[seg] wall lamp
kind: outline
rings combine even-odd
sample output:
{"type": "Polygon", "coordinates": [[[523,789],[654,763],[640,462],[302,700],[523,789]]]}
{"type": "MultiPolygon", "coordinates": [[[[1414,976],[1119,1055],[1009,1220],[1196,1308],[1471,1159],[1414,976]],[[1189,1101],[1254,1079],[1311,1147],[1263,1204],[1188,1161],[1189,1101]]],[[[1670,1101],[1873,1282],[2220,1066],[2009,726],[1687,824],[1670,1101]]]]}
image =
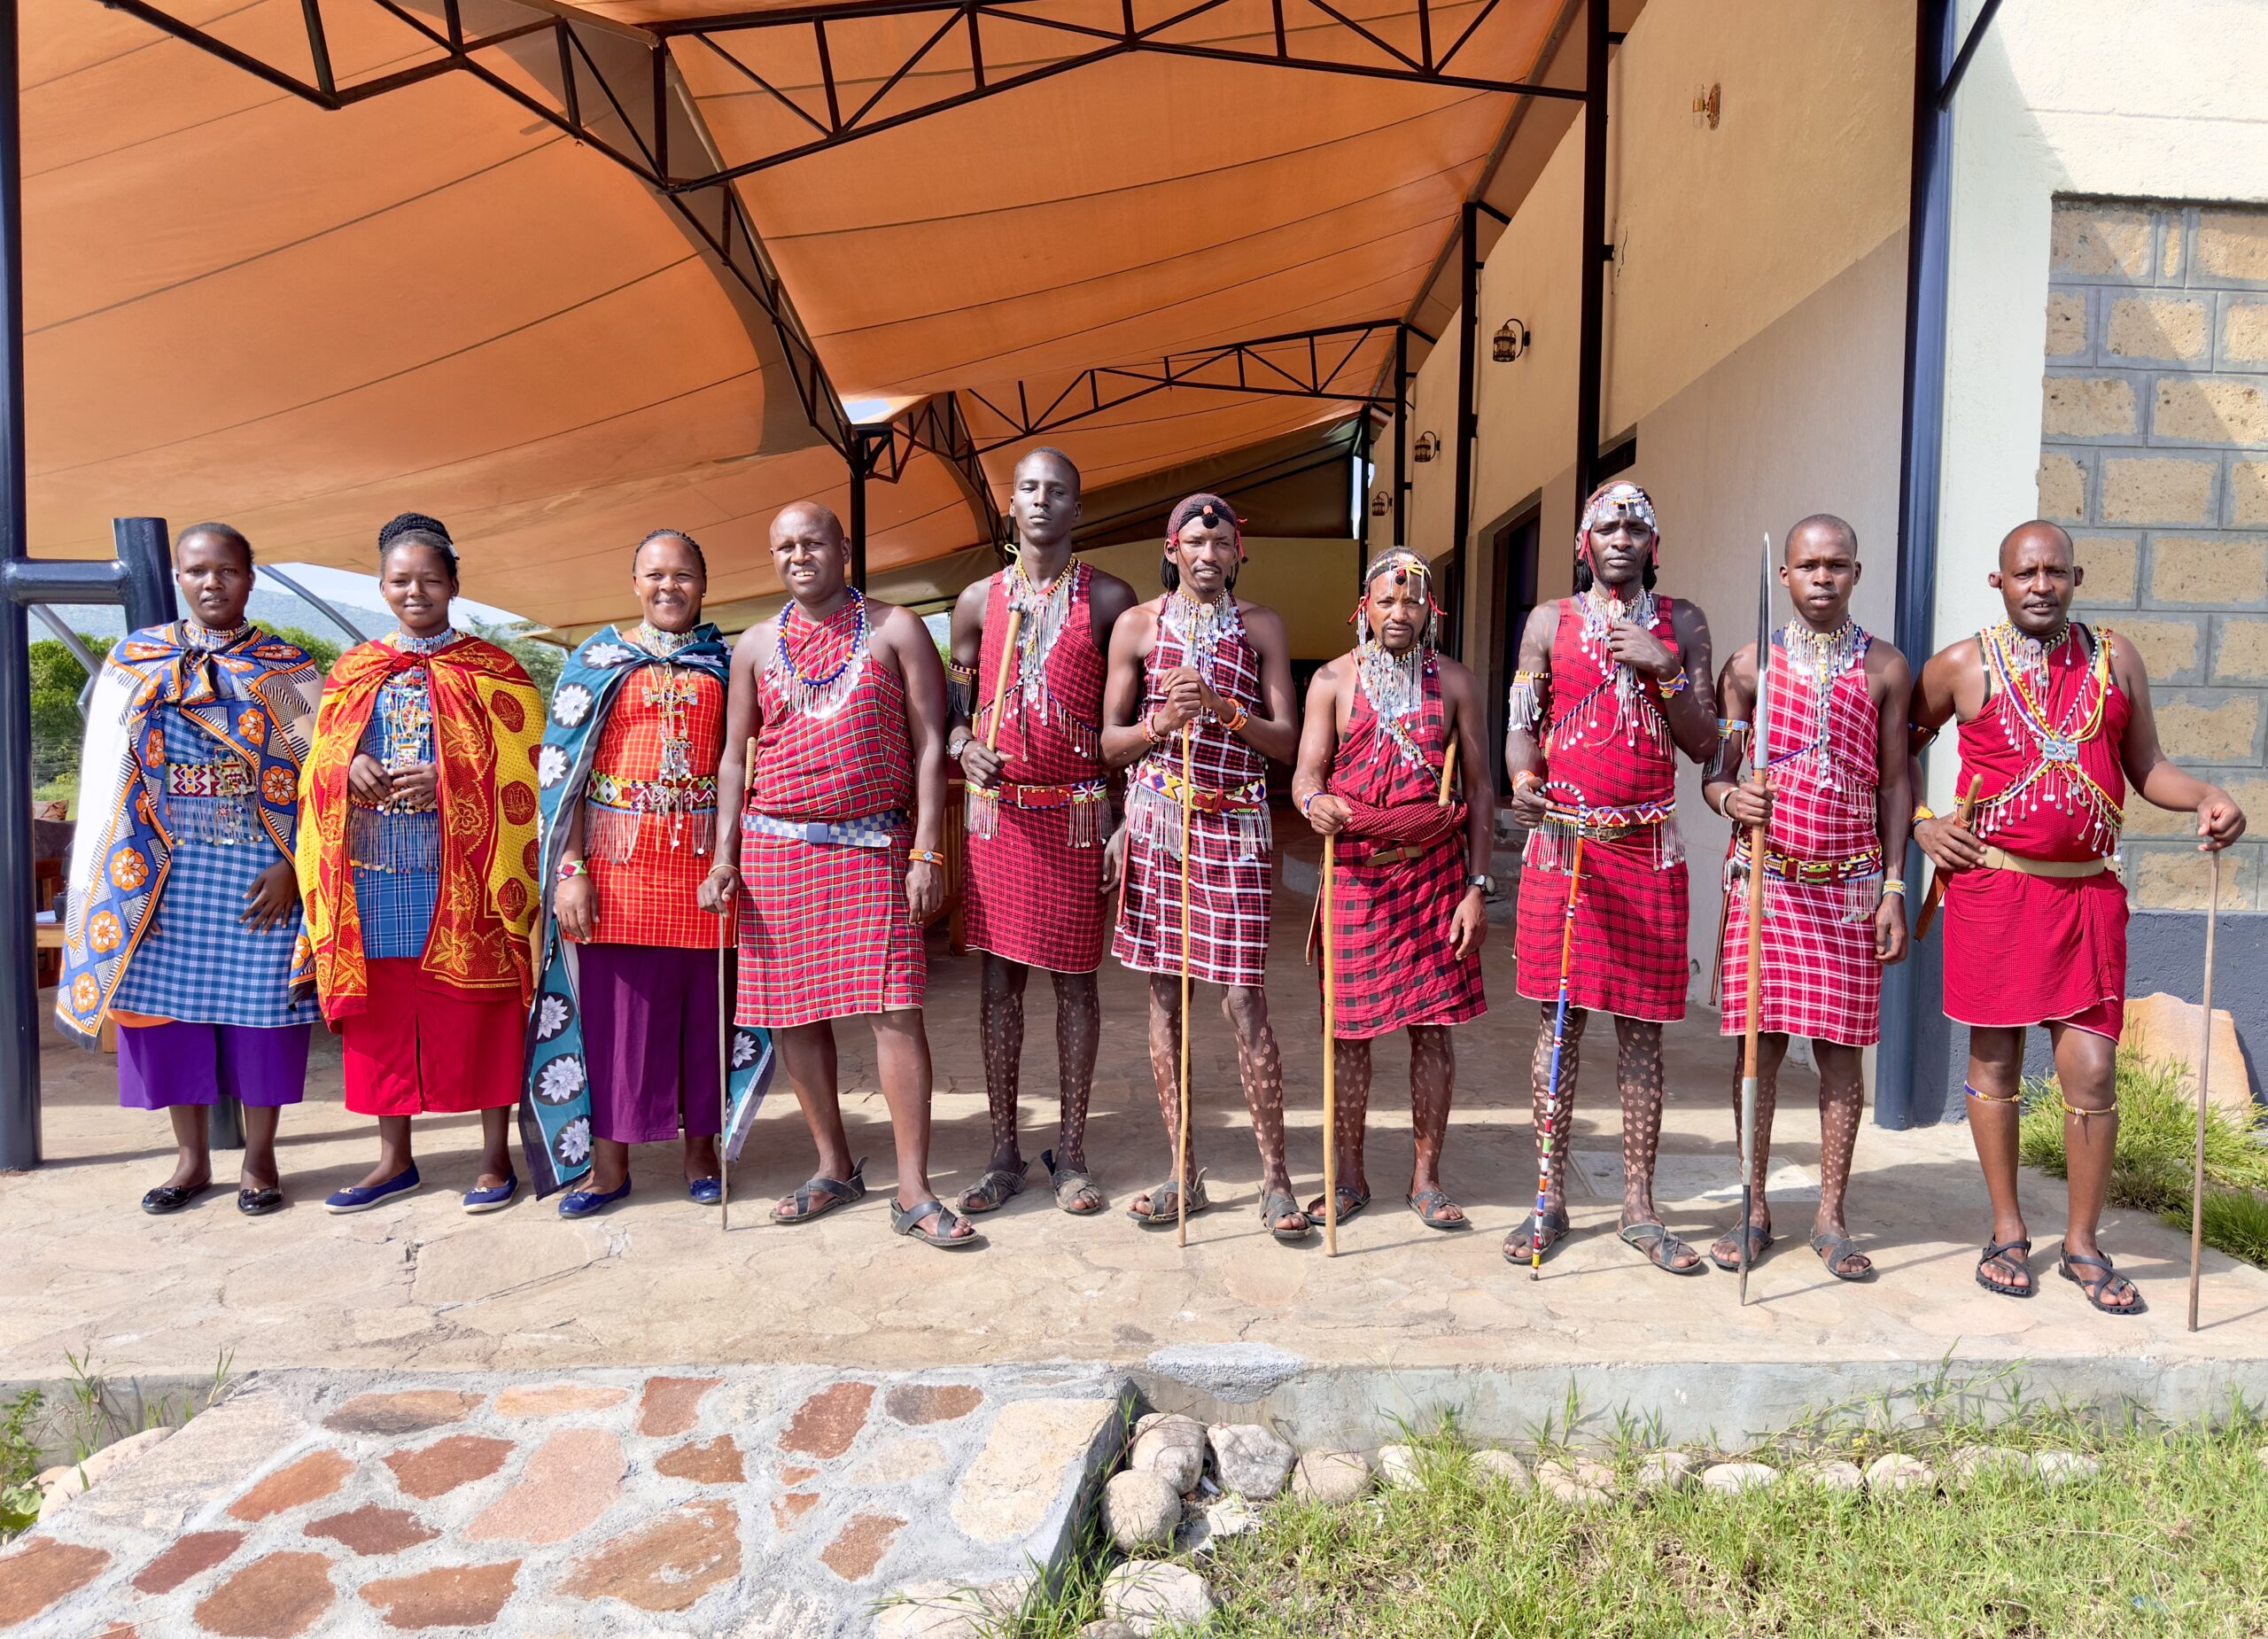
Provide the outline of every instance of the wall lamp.
{"type": "Polygon", "coordinates": [[[1429,463],[1436,458],[1441,447],[1441,441],[1434,432],[1428,431],[1421,432],[1416,442],[1414,454],[1416,461],[1420,463],[1429,463]]]}
{"type": "Polygon", "coordinates": [[[1385,517],[1390,509],[1387,495],[1382,491],[1372,493],[1369,509],[1371,516],[1374,517],[1385,517]]]}
{"type": "Polygon", "coordinates": [[[1530,331],[1524,322],[1516,318],[1507,319],[1494,335],[1492,341],[1492,355],[1495,362],[1510,362],[1518,360],[1527,351],[1532,339],[1530,331]]]}

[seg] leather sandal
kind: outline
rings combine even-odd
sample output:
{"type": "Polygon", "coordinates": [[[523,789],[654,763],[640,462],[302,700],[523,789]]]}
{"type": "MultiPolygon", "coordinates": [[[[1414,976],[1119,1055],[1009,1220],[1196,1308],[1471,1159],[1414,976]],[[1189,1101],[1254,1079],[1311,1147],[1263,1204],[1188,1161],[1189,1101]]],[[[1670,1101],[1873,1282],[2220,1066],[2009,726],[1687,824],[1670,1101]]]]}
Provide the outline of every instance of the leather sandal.
{"type": "Polygon", "coordinates": [[[1313,1231],[1313,1223],[1293,1196],[1280,1192],[1265,1193],[1261,1207],[1261,1216],[1274,1238],[1284,1244],[1300,1244],[1313,1231]],[[1296,1216],[1300,1223],[1296,1230],[1279,1227],[1278,1219],[1296,1216]]]}
{"type": "MultiPolygon", "coordinates": [[[[1503,1253],[1507,1262],[1525,1267],[1534,1261],[1532,1238],[1536,1231],[1535,1215],[1531,1211],[1510,1234],[1503,1245],[1503,1253]]],[[[1571,1228],[1570,1221],[1564,1210],[1552,1210],[1542,1215],[1542,1231],[1543,1238],[1542,1258],[1547,1262],[1568,1235],[1571,1228]]]]}
{"type": "Polygon", "coordinates": [[[1015,1169],[990,1169],[983,1173],[975,1184],[957,1197],[955,1206],[959,1214],[970,1216],[996,1211],[1023,1192],[1025,1172],[1029,1162],[1021,1162],[1015,1169]]]}
{"type": "Polygon", "coordinates": [[[950,1231],[964,1224],[964,1219],[934,1198],[908,1208],[901,1208],[893,1200],[889,1208],[893,1232],[942,1249],[959,1250],[979,1246],[983,1238],[975,1232],[956,1236],[950,1231]],[[933,1223],[933,1227],[924,1228],[925,1223],[933,1223]]]}
{"type": "Polygon", "coordinates": [[[1619,1239],[1639,1251],[1655,1267],[1673,1275],[1689,1276],[1705,1272],[1706,1263],[1697,1254],[1690,1264],[1679,1264],[1675,1260],[1680,1251],[1692,1251],[1690,1245],[1667,1230],[1665,1224],[1651,1220],[1622,1226],[1618,1230],[1619,1239]]]}
{"type": "Polygon", "coordinates": [[[1407,1197],[1407,1203],[1428,1229],[1444,1231],[1469,1231],[1472,1226],[1470,1217],[1463,1215],[1462,1208],[1443,1191],[1438,1188],[1431,1188],[1407,1197]],[[1456,1208],[1460,1216],[1451,1217],[1445,1215],[1444,1208],[1456,1208]]]}
{"type": "Polygon", "coordinates": [[[1809,1247],[1820,1256],[1827,1271],[1839,1280],[1859,1282],[1871,1280],[1875,1272],[1873,1265],[1859,1249],[1854,1239],[1849,1235],[1821,1232],[1810,1237],[1809,1247]],[[1841,1267],[1845,1259],[1858,1257],[1861,1266],[1854,1270],[1847,1270],[1841,1267]]]}
{"type": "Polygon", "coordinates": [[[864,1161],[862,1157],[844,1181],[814,1177],[796,1191],[791,1198],[796,1211],[783,1214],[781,1205],[775,1205],[769,1215],[774,1223],[789,1225],[803,1223],[825,1216],[836,1208],[862,1200],[867,1190],[863,1176],[864,1161]]]}
{"type": "MultiPolygon", "coordinates": [[[[1337,1223],[1342,1226],[1357,1216],[1371,1203],[1371,1197],[1367,1192],[1360,1192],[1347,1185],[1339,1185],[1333,1192],[1337,1198],[1337,1223]]],[[[1324,1221],[1326,1202],[1325,1198],[1319,1196],[1306,1208],[1306,1215],[1313,1223],[1320,1223],[1324,1221]]]]}
{"type": "MultiPolygon", "coordinates": [[[[1145,1192],[1149,1204],[1146,1211],[1129,1206],[1127,1216],[1150,1228],[1175,1224],[1179,1217],[1176,1207],[1177,1184],[1170,1177],[1145,1192]]],[[[1208,1209],[1210,1204],[1204,1185],[1205,1172],[1201,1169],[1190,1181],[1186,1215],[1192,1217],[1208,1209]]]]}
{"type": "Polygon", "coordinates": [[[2030,1298],[2037,1293],[2037,1281],[2030,1279],[2019,1286],[1993,1275],[1990,1271],[1995,1262],[2023,1267],[2029,1275],[2028,1255],[2031,1249],[2031,1242],[2026,1237],[2005,1241],[1988,1241],[1984,1246],[1976,1272],[1977,1283],[1990,1292],[2018,1298],[2030,1298]]]}
{"type": "MultiPolygon", "coordinates": [[[[1768,1229],[1751,1223],[1744,1226],[1748,1238],[1749,1267],[1753,1270],[1761,1260],[1763,1254],[1775,1241],[1768,1229]]],[[[1740,1267],[1736,1248],[1735,1256],[1728,1259],[1720,1255],[1713,1244],[1708,1253],[1709,1260],[1722,1270],[1736,1273],[1740,1267]]],[[[1738,1228],[1729,1231],[1720,1239],[1729,1240],[1743,1231],[1738,1228]]]]}
{"type": "Polygon", "coordinates": [[[2061,1248],[2058,1267],[2062,1277],[2078,1285],[2091,1307],[2105,1314],[2130,1316],[2146,1312],[2147,1305],[2131,1281],[2115,1272],[2110,1259],[2074,1254],[2061,1248]],[[2132,1301],[2123,1306],[2105,1301],[2106,1294],[2122,1291],[2133,1293],[2132,1301]],[[2074,1265],[2101,1270],[2099,1278],[2092,1278],[2074,1271],[2074,1265]]]}
{"type": "Polygon", "coordinates": [[[1092,1216],[1104,1210],[1107,1202],[1099,1186],[1084,1169],[1056,1166],[1052,1151],[1045,1151],[1041,1157],[1041,1163],[1047,1171],[1053,1197],[1059,1208],[1070,1216],[1092,1216]]]}

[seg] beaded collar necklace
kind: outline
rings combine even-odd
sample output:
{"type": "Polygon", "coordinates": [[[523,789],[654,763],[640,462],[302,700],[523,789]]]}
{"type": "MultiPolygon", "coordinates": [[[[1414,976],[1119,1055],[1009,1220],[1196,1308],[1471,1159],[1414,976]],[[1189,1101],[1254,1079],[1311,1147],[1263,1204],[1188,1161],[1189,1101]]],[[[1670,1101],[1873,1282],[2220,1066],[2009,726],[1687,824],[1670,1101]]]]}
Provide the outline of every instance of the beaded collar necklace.
{"type": "Polygon", "coordinates": [[[398,650],[414,655],[431,656],[457,640],[461,634],[451,625],[431,637],[416,637],[399,628],[386,639],[398,650]]]}
{"type": "Polygon", "coordinates": [[[232,628],[224,630],[206,627],[190,618],[184,618],[181,623],[182,638],[185,647],[209,651],[227,648],[240,641],[252,630],[253,623],[247,619],[232,628]]]}
{"type": "MultiPolygon", "coordinates": [[[[850,587],[848,605],[854,617],[850,641],[841,660],[823,672],[804,673],[789,643],[788,630],[792,619],[802,614],[800,606],[791,602],[782,610],[776,624],[773,669],[790,708],[803,714],[824,718],[841,711],[862,677],[869,644],[870,630],[866,599],[857,587],[850,587]]],[[[801,616],[813,634],[804,641],[807,649],[821,631],[839,621],[843,611],[840,609],[821,622],[801,616]]]]}
{"type": "Polygon", "coordinates": [[[642,618],[626,635],[630,641],[657,657],[666,658],[676,654],[697,640],[695,632],[674,633],[666,631],[642,618]]]}

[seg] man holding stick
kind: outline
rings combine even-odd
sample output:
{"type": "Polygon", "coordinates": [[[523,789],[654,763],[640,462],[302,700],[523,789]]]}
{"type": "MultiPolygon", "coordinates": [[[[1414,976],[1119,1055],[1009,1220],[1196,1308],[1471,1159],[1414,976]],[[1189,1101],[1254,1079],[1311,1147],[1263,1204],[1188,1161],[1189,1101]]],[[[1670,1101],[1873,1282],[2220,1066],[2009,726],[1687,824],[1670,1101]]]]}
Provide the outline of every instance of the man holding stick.
{"type": "Polygon", "coordinates": [[[1293,760],[1299,740],[1285,627],[1275,611],[1236,599],[1232,590],[1243,557],[1239,518],[1220,497],[1197,493],[1177,503],[1169,518],[1161,571],[1166,594],[1128,612],[1112,633],[1102,748],[1107,764],[1129,767],[1126,881],[1113,952],[1125,966],[1150,975],[1149,1045],[1154,1079],[1177,1165],[1187,1157],[1186,1195],[1170,1180],[1135,1198],[1129,1215],[1146,1224],[1169,1224],[1209,1205],[1182,1127],[1178,1092],[1184,977],[1224,987],[1223,1010],[1235,1031],[1240,1074],[1262,1166],[1262,1217],[1278,1240],[1300,1241],[1312,1227],[1293,1196],[1285,1161],[1281,1056],[1269,1018],[1263,985],[1271,899],[1267,762],[1293,760]]]}
{"type": "Polygon", "coordinates": [[[2185,773],[2166,758],[2158,741],[2143,661],[2130,643],[2070,619],[2070,605],[2084,578],[2066,531],[2035,519],[2007,535],[1988,582],[2001,594],[2007,618],[1930,658],[1914,694],[1913,724],[1925,736],[1958,719],[1961,790],[1977,782],[1978,801],[1969,825],[1916,809],[1914,838],[1945,874],[1945,1006],[1948,1018],[1969,1026],[1968,1116],[1993,1208],[1993,1223],[1975,1277],[1989,1291],[2025,1298],[2036,1291],[2017,1188],[2020,1082],[2025,1029],[2043,1022],[2050,1032],[2062,1107],[2069,1208],[2058,1267],[2099,1311],[2124,1316],[2143,1312],[2142,1298],[2096,1243],[2118,1128],[2114,1068],[2125,989],[2126,890],[2113,869],[2128,785],[2157,807],[2195,813],[2200,852],[2216,853],[2242,835],[2247,820],[2225,790],[2185,773]]]}
{"type": "MultiPolygon", "coordinates": [[[[1804,518],[1786,536],[1777,578],[1789,591],[1796,617],[1770,638],[1768,785],[1739,780],[1750,750],[1759,658],[1753,642],[1734,653],[1719,680],[1723,742],[1704,796],[1736,827],[1726,876],[1728,912],[1720,959],[1723,1036],[1742,1036],[1749,945],[1747,895],[1751,827],[1767,826],[1762,874],[1766,904],[1761,971],[1759,1069],[1747,1251],[1751,1264],[1773,1241],[1765,1190],[1778,1072],[1792,1034],[1810,1037],[1820,1076],[1821,1197],[1810,1244],[1837,1279],[1866,1279],[1873,1265],[1852,1244],[1843,1209],[1864,1099],[1860,1050],[1878,1041],[1882,969],[1906,955],[1905,884],[1885,868],[1904,857],[1912,795],[1903,715],[1912,682],[1905,657],[1850,619],[1850,601],[1861,573],[1855,532],[1843,519],[1824,514],[1804,518]]],[[[1739,1269],[1738,1229],[1715,1242],[1709,1255],[1723,1270],[1739,1269]]],[[[1736,1055],[1735,1112],[1742,1073],[1736,1055]]]]}
{"type": "Polygon", "coordinates": [[[1664,1271],[1688,1275],[1704,1268],[1698,1253],[1663,1226],[1651,1196],[1664,1095],[1661,1024],[1682,1018],[1687,984],[1688,889],[1684,851],[1674,817],[1675,756],[1703,762],[1718,746],[1708,625],[1697,606],[1654,594],[1658,531],[1651,499],[1637,485],[1616,479],[1587,500],[1576,539],[1575,596],[1539,605],[1524,629],[1512,690],[1506,746],[1516,818],[1533,829],[1524,858],[1517,928],[1518,993],[1542,1004],[1533,1073],[1535,1117],[1545,1172],[1542,1209],[1504,1243],[1507,1260],[1526,1264],[1565,1234],[1564,1142],[1588,1011],[1615,1014],[1625,1181],[1619,1236],[1664,1271]],[[1568,1005],[1557,1080],[1552,1077],[1555,1006],[1561,993],[1563,952],[1568,1005]],[[1578,836],[1582,839],[1581,889],[1569,911],[1569,881],[1578,836]]]}
{"type": "MultiPolygon", "coordinates": [[[[1479,952],[1485,938],[1493,804],[1445,799],[1451,747],[1459,748],[1465,767],[1486,770],[1476,683],[1466,667],[1434,652],[1429,564],[1416,554],[1395,549],[1367,566],[1355,650],[1321,667],[1309,687],[1293,796],[1316,832],[1333,841],[1336,870],[1325,915],[1334,944],[1332,1049],[1337,1083],[1337,1222],[1345,1223],[1371,1202],[1363,1154],[1374,1037],[1409,1029],[1415,1161],[1407,1202],[1428,1228],[1448,1231],[1468,1227],[1465,1213],[1440,1186],[1438,1170],[1451,1099],[1455,1064],[1449,1029],[1485,1011],[1479,952]]],[[[1324,1216],[1327,1203],[1320,1198],[1307,1208],[1311,1219],[1324,1216]]]]}
{"type": "Polygon", "coordinates": [[[1054,983],[1061,1108],[1056,1146],[1041,1156],[1058,1207],[1078,1216],[1101,1211],[1104,1198],[1086,1170],[1084,1138],[1100,1029],[1095,975],[1102,955],[1108,791],[1099,739],[1106,666],[1113,625],[1137,601],[1131,586],[1074,558],[1070,533],[1079,517],[1080,474],[1060,450],[1032,449],[1015,466],[1008,506],[1019,544],[1012,564],[964,591],[951,616],[952,723],[947,753],[967,774],[966,925],[968,947],[983,952],[980,1028],[994,1148],[985,1173],[956,1203],[963,1213],[992,1212],[1021,1191],[1025,1169],[1017,1138],[1024,992],[1031,967],[1048,969],[1054,983]]]}

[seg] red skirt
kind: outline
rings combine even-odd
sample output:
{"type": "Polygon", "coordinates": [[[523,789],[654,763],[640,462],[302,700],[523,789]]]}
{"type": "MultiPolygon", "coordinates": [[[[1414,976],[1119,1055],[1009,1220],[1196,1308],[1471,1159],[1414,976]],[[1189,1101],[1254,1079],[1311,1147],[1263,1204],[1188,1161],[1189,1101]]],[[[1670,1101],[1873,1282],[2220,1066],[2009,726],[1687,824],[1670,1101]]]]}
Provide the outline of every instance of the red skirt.
{"type": "MultiPolygon", "coordinates": [[[[1847,919],[1852,890],[1844,883],[1818,884],[1767,880],[1761,954],[1760,1030],[1848,1045],[1871,1046],[1879,1041],[1882,963],[1877,959],[1872,913],[1857,921],[1847,919]]],[[[1720,957],[1720,1035],[1744,1035],[1748,965],[1748,922],[1745,883],[1734,883],[1720,957]]],[[[1863,884],[1870,891],[1881,879],[1869,877],[1863,884]]]]}
{"type": "Polygon", "coordinates": [[[1437,840],[1421,858],[1388,864],[1341,863],[1335,866],[1331,906],[1335,984],[1332,1030],[1339,1040],[1371,1039],[1411,1026],[1449,1025],[1470,1021],[1485,1011],[1480,954],[1457,959],[1450,942],[1450,920],[1463,897],[1468,849],[1461,832],[1437,840]]]}
{"type": "Polygon", "coordinates": [[[989,837],[968,836],[964,848],[965,940],[969,949],[987,952],[1012,962],[1062,973],[1091,973],[1099,967],[1103,945],[1105,899],[1100,887],[1104,847],[1071,845],[1068,809],[1020,809],[1002,804],[998,812],[996,834],[989,837]]]}
{"type": "MultiPolygon", "coordinates": [[[[1192,817],[1188,880],[1190,974],[1194,980],[1223,986],[1256,988],[1264,984],[1272,897],[1272,862],[1267,851],[1242,858],[1239,827],[1234,820],[1200,813],[1192,817]]],[[[1177,975],[1182,970],[1183,862],[1159,848],[1130,837],[1125,853],[1125,882],[1113,952],[1120,962],[1137,972],[1177,975]]]]}
{"type": "MultiPolygon", "coordinates": [[[[1683,1018],[1688,988],[1688,872],[1683,860],[1665,868],[1656,865],[1657,839],[1643,834],[1610,843],[1583,843],[1568,989],[1569,1006],[1649,1021],[1671,1022],[1683,1018]]],[[[1526,998],[1550,1003],[1557,998],[1568,888],[1567,875],[1527,865],[1521,874],[1516,933],[1518,993],[1526,998]]]]}
{"type": "Polygon", "coordinates": [[[735,1022],[769,1028],[788,1028],[847,1015],[920,1008],[926,987],[926,959],[920,930],[913,925],[905,892],[909,843],[903,827],[888,850],[806,843],[801,839],[744,831],[740,867],[747,891],[741,897],[739,983],[735,1022]]]}
{"type": "Polygon", "coordinates": [[[2015,1028],[2059,1021],[2117,1041],[2123,1027],[2128,910],[2124,887],[2115,869],[2080,878],[2044,878],[2016,871],[1976,869],[1952,875],[1944,899],[1944,1007],[1948,1019],[1976,1028],[2015,1028]]]}
{"type": "Polygon", "coordinates": [[[483,996],[437,987],[421,976],[419,958],[371,959],[368,960],[368,1006],[340,1023],[346,1109],[374,1118],[465,1112],[514,1107],[520,1095],[525,1014],[516,990],[483,996]]]}

